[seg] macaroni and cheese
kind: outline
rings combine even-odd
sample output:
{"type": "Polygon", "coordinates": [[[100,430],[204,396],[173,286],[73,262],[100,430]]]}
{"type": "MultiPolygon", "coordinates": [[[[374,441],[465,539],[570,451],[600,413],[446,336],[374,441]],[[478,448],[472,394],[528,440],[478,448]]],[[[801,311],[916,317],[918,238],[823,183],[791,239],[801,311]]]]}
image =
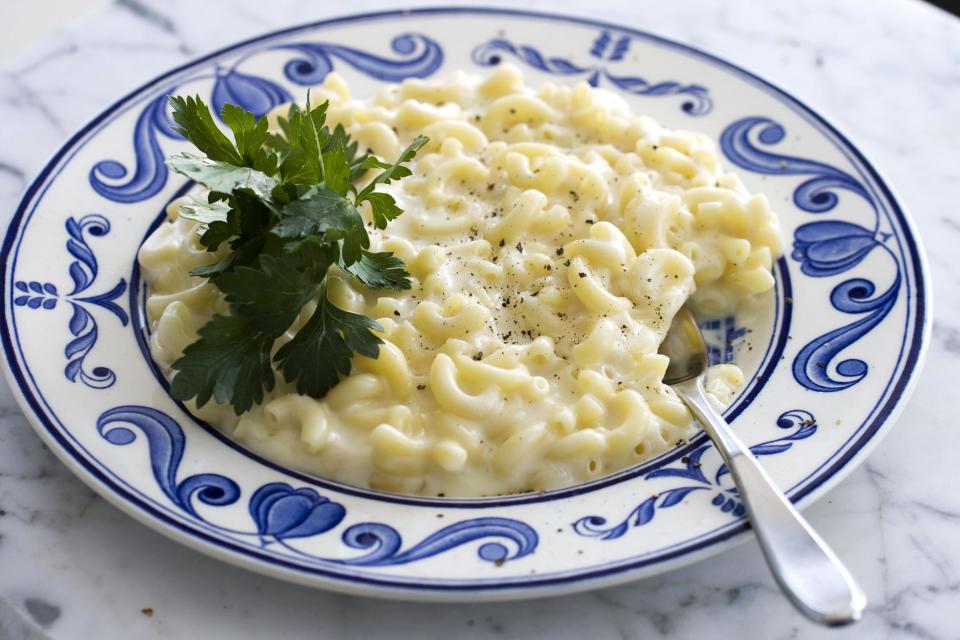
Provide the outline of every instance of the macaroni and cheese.
{"type": "MultiPolygon", "coordinates": [[[[374,489],[423,495],[478,496],[553,489],[594,479],[660,454],[696,432],[690,413],[662,381],[668,360],[657,351],[675,313],[690,297],[703,313],[723,313],[774,286],[771,265],[782,249],[777,221],[764,195],[750,195],[736,175],[724,171],[712,141],[704,135],[665,129],[648,117],[634,115],[618,96],[586,85],[528,87],[518,69],[506,64],[485,78],[460,73],[440,81],[409,80],[386,88],[373,100],[353,99],[342,77],[332,72],[312,99],[329,100],[328,121],[342,124],[354,139],[383,158],[393,158],[418,133],[431,137],[412,165],[413,175],[389,187],[405,213],[381,231],[370,227],[371,250],[391,251],[404,260],[414,282],[410,291],[371,291],[331,269],[329,295],[336,306],[375,318],[383,328],[379,358],[353,357],[353,371],[321,400],[300,395],[280,378],[263,403],[240,416],[213,402],[192,411],[264,457],[327,478],[374,489]]],[[[197,243],[197,222],[178,216],[179,200],[168,208],[169,219],[142,245],[140,261],[149,292],[147,300],[152,356],[166,372],[212,314],[228,312],[221,294],[211,283],[188,273],[217,259],[197,243]]],[[[720,403],[727,403],[744,382],[739,368],[728,364],[711,368],[708,389],[720,403]]],[[[306,321],[313,309],[307,307],[292,329],[306,321]]]]}

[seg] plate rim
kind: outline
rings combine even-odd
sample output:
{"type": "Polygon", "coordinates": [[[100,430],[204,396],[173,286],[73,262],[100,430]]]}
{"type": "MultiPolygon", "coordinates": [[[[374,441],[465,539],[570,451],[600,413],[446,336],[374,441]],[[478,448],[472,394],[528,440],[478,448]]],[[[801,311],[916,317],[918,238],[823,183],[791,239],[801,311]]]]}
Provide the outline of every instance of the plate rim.
{"type": "MultiPolygon", "coordinates": [[[[682,51],[732,72],[776,97],[832,136],[861,166],[883,196],[892,206],[892,213],[902,227],[908,251],[904,251],[904,261],[913,271],[915,317],[912,335],[904,341],[906,354],[900,374],[887,382],[892,388],[886,401],[875,405],[856,443],[819,471],[811,482],[789,496],[802,509],[842,481],[872,452],[900,416],[916,385],[929,347],[933,313],[928,260],[916,223],[891,184],[844,132],[805,102],[747,69],[701,49],[642,29],[560,12],[522,10],[502,7],[440,6],[356,13],[319,20],[267,32],[225,46],[188,61],[154,77],[111,103],[66,140],[49,158],[24,191],[5,231],[0,257],[5,263],[17,236],[24,213],[57,164],[81,140],[127,102],[172,77],[218,57],[262,41],[339,24],[424,15],[484,14],[537,19],[613,30],[682,51]]],[[[0,305],[0,330],[5,358],[2,365],[12,392],[33,429],[70,470],[106,500],[140,522],[186,546],[238,566],[310,586],[321,586],[348,593],[413,600],[446,600],[528,598],[572,592],[626,582],[685,565],[727,549],[747,539],[751,533],[747,521],[736,521],[696,542],[684,541],[685,548],[673,550],[658,549],[653,556],[613,567],[585,569],[577,573],[504,584],[416,584],[301,565],[259,555],[228,540],[182,524],[131,493],[88,462],[50,422],[22,377],[7,325],[9,320],[6,305],[0,305]]],[[[0,297],[6,293],[6,277],[0,280],[0,297]]],[[[477,508],[492,507],[478,502],[477,508]]]]}

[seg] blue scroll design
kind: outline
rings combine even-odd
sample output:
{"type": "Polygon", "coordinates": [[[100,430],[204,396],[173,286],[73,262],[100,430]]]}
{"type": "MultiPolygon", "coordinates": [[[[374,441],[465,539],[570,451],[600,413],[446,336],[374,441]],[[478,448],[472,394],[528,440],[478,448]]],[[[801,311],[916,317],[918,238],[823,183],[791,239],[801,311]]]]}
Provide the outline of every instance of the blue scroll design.
{"type": "Polygon", "coordinates": [[[107,310],[118,318],[125,327],[129,320],[127,312],[114,301],[126,291],[126,282],[123,278],[109,290],[98,294],[89,294],[89,290],[95,283],[98,273],[97,258],[86,236],[101,237],[109,233],[110,225],[106,218],[99,214],[90,214],[77,219],[72,217],[67,219],[65,224],[67,235],[66,250],[74,258],[68,266],[68,273],[74,285],[69,292],[63,295],[54,283],[37,280],[15,280],[13,305],[30,309],[54,310],[61,299],[73,311],[67,325],[72,337],[63,350],[67,361],[64,371],[65,377],[72,382],[81,382],[92,388],[101,389],[111,387],[116,381],[116,374],[108,367],[98,366],[88,369],[85,365],[87,357],[96,345],[99,334],[97,322],[90,310],[91,305],[107,310]]]}
{"type": "Polygon", "coordinates": [[[149,445],[150,467],[158,486],[172,503],[188,514],[199,520],[205,520],[198,513],[194,505],[194,500],[210,506],[223,506],[235,503],[239,499],[240,489],[236,482],[220,474],[210,473],[195,474],[178,481],[178,469],[184,454],[185,440],[181,429],[174,420],[159,410],[143,406],[120,406],[104,412],[97,421],[97,428],[102,437],[114,445],[123,446],[134,442],[137,436],[130,428],[116,423],[128,424],[137,428],[145,437],[149,445]]]}
{"type": "MultiPolygon", "coordinates": [[[[610,525],[605,517],[597,515],[588,515],[577,520],[571,524],[572,529],[580,536],[609,540],[620,538],[631,530],[649,524],[659,512],[682,503],[690,495],[698,491],[710,496],[710,501],[713,506],[735,518],[741,518],[746,512],[735,487],[721,481],[730,471],[717,454],[709,457],[709,464],[717,465],[716,471],[710,474],[705,472],[705,453],[718,454],[712,444],[705,444],[698,447],[676,463],[659,468],[647,474],[644,479],[649,480],[659,478],[680,478],[690,483],[652,495],[639,503],[627,516],[610,525]]],[[[795,409],[782,413],[775,424],[780,430],[790,431],[786,435],[750,446],[750,450],[756,457],[777,455],[788,451],[798,442],[814,435],[818,427],[813,414],[805,410],[795,409]]]]}
{"type": "Polygon", "coordinates": [[[505,53],[539,71],[553,75],[566,76],[585,75],[589,86],[598,87],[604,79],[618,89],[632,95],[648,97],[681,96],[685,98],[681,105],[682,111],[692,116],[704,116],[712,110],[713,104],[708,88],[698,84],[687,84],[671,80],[654,82],[639,76],[618,74],[611,71],[610,63],[622,61],[630,48],[631,36],[604,30],[593,40],[590,55],[599,62],[587,64],[578,64],[567,59],[543,54],[535,47],[515,43],[503,38],[493,38],[477,46],[472,53],[473,62],[481,66],[495,66],[501,63],[505,53]]]}
{"type": "Polygon", "coordinates": [[[494,538],[499,540],[483,543],[476,552],[481,560],[501,564],[508,560],[515,560],[533,553],[538,543],[538,536],[532,527],[518,520],[498,517],[485,517],[465,520],[440,529],[406,550],[402,550],[402,539],[396,528],[380,523],[364,523],[352,526],[343,533],[343,542],[353,548],[371,550],[366,555],[338,562],[349,565],[378,566],[405,564],[440,554],[446,551],[477,540],[494,538]],[[512,541],[514,548],[512,553],[500,540],[512,541]]]}
{"type": "Polygon", "coordinates": [[[401,57],[394,59],[376,55],[351,47],[328,43],[295,43],[279,45],[275,49],[296,51],[300,56],[290,60],[284,66],[284,74],[287,79],[302,86],[318,85],[334,68],[334,57],[339,59],[368,76],[382,81],[397,82],[407,78],[425,78],[431,75],[442,65],[444,58],[443,50],[436,41],[422,34],[405,33],[392,38],[391,49],[401,57]]]}
{"type": "MultiPolygon", "coordinates": [[[[296,52],[296,56],[285,63],[283,69],[286,79],[298,85],[317,85],[334,67],[334,59],[339,59],[368,76],[384,81],[398,81],[411,77],[424,78],[435,72],[443,62],[443,50],[437,42],[421,34],[405,33],[392,38],[391,47],[400,57],[395,59],[378,56],[355,48],[336,44],[307,42],[279,45],[268,50],[259,50],[239,59],[228,67],[216,65],[210,101],[215,112],[219,114],[226,103],[236,104],[260,118],[277,106],[293,101],[293,95],[283,86],[274,80],[241,71],[238,67],[253,55],[262,55],[268,51],[284,50],[296,52]]],[[[178,87],[171,87],[148,103],[138,117],[134,127],[132,142],[134,159],[132,171],[120,161],[112,159],[100,160],[92,168],[87,179],[95,192],[110,201],[125,204],[141,202],[158,194],[167,184],[169,171],[164,162],[165,154],[161,146],[161,139],[183,140],[168,111],[169,97],[178,87]]],[[[210,77],[207,73],[179,81],[183,84],[210,77]]]]}
{"type": "Polygon", "coordinates": [[[878,294],[875,282],[865,277],[856,277],[843,281],[832,289],[829,300],[833,308],[845,314],[858,315],[859,319],[821,335],[804,346],[795,357],[792,368],[794,378],[805,388],[820,392],[837,392],[855,385],[867,375],[869,367],[864,360],[857,358],[839,359],[840,355],[881,323],[898,302],[902,279],[900,261],[886,243],[891,234],[880,231],[880,217],[874,198],[857,178],[826,163],[768,151],[763,148],[781,143],[786,135],[784,127],[769,118],[753,115],[733,122],[721,133],[721,148],[728,159],[741,168],[766,175],[807,177],[793,190],[793,202],[800,210],[819,215],[835,210],[841,200],[837,191],[845,191],[868,204],[875,221],[872,229],[844,220],[819,220],[801,225],[795,230],[792,258],[800,264],[801,272],[810,277],[829,277],[848,272],[856,267],[877,248],[892,258],[895,268],[892,284],[878,294]]]}
{"type": "Polygon", "coordinates": [[[822,162],[781,154],[775,154],[757,147],[753,139],[755,133],[756,142],[766,146],[776,145],[784,140],[786,133],[783,126],[766,117],[747,117],[732,123],[721,133],[720,144],[724,154],[737,166],[757,173],[780,176],[791,175],[807,175],[812,176],[796,187],[792,198],[798,208],[811,213],[822,213],[832,210],[838,203],[839,199],[833,190],[840,189],[849,191],[864,199],[873,207],[873,202],[866,190],[858,180],[841,170],[822,162]]]}
{"type": "Polygon", "coordinates": [[[168,173],[158,135],[182,140],[167,112],[169,93],[163,93],[147,104],[134,125],[133,144],[135,167],[132,175],[128,177],[129,171],[121,162],[111,159],[99,161],[92,168],[88,177],[91,187],[101,196],[111,201],[125,204],[143,201],[159,193],[167,182],[168,173]]]}
{"type": "Polygon", "coordinates": [[[341,540],[347,547],[367,552],[351,558],[332,558],[309,553],[293,543],[326,533],[340,526],[348,515],[346,507],[310,487],[294,487],[281,481],[262,484],[252,492],[246,507],[253,526],[248,529],[238,529],[219,525],[199,512],[197,506],[222,507],[237,503],[243,495],[239,483],[222,474],[208,472],[195,474],[181,479],[179,470],[187,444],[187,438],[177,421],[162,411],[148,406],[124,405],[107,410],[98,419],[97,428],[102,437],[114,445],[124,446],[136,441],[138,431],[147,441],[150,466],[154,480],[171,505],[191,519],[234,536],[248,536],[258,540],[261,549],[275,544],[289,552],[312,562],[357,566],[388,566],[412,563],[439,555],[473,542],[484,541],[477,549],[477,558],[498,565],[530,555],[537,547],[540,538],[532,526],[518,520],[499,517],[485,517],[463,520],[441,528],[406,548],[399,528],[379,522],[365,522],[351,525],[342,532],[341,540]]]}

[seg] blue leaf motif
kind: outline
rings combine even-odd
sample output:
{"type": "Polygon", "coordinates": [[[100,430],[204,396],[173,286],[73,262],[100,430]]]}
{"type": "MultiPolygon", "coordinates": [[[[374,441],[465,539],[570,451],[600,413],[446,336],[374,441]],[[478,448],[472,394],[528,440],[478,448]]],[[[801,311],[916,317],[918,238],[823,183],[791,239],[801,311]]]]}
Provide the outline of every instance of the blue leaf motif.
{"type": "Polygon", "coordinates": [[[295,489],[286,483],[271,483],[262,486],[254,493],[249,504],[249,511],[257,526],[258,533],[262,536],[269,536],[279,540],[284,539],[308,537],[325,532],[337,526],[344,518],[346,511],[342,505],[318,494],[315,490],[308,488],[295,489]]]}
{"type": "MultiPolygon", "coordinates": [[[[776,426],[783,430],[792,430],[792,432],[778,438],[753,445],[749,448],[755,457],[759,457],[779,454],[791,449],[795,442],[811,437],[816,433],[818,428],[815,417],[809,411],[797,409],[782,413],[777,419],[776,426]]],[[[725,463],[719,467],[713,484],[720,485],[720,481],[723,476],[729,474],[729,469],[725,463]]]]}
{"type": "Polygon", "coordinates": [[[97,260],[84,235],[88,232],[91,236],[102,237],[109,233],[111,227],[108,220],[104,216],[97,214],[90,214],[78,219],[71,217],[66,220],[65,225],[69,238],[66,245],[67,252],[76,259],[69,267],[69,272],[74,283],[74,288],[69,295],[75,295],[87,289],[96,277],[98,270],[97,260]]]}
{"type": "Polygon", "coordinates": [[[284,74],[290,81],[306,86],[319,84],[334,67],[332,58],[339,58],[354,68],[375,79],[392,82],[397,82],[407,78],[425,78],[435,72],[443,62],[443,51],[437,42],[422,34],[407,33],[396,36],[391,42],[392,50],[401,56],[398,60],[378,56],[345,46],[325,43],[299,43],[280,45],[276,49],[293,50],[304,56],[290,60],[284,67],[284,74]]]}
{"type": "Polygon", "coordinates": [[[684,466],[679,468],[665,467],[652,471],[644,477],[649,479],[661,477],[681,477],[705,483],[708,482],[702,471],[700,461],[705,452],[709,450],[710,445],[703,445],[684,458],[681,462],[684,466]]]}
{"type": "Polygon", "coordinates": [[[556,75],[570,75],[583,73],[593,68],[579,66],[567,60],[559,58],[546,58],[535,49],[528,46],[518,46],[504,39],[495,38],[475,48],[471,55],[474,62],[481,66],[494,66],[500,64],[503,53],[509,53],[537,70],[556,75]]]}
{"type": "Polygon", "coordinates": [[[629,49],[630,41],[630,36],[623,35],[618,38],[611,48],[610,45],[613,40],[612,34],[608,31],[604,30],[594,41],[590,53],[591,56],[601,60],[618,61],[622,59],[629,49]],[[606,54],[609,50],[609,55],[606,54]]]}
{"type": "Polygon", "coordinates": [[[292,101],[293,97],[280,85],[265,78],[244,74],[234,70],[230,70],[217,76],[212,93],[213,106],[217,114],[222,113],[224,105],[230,103],[239,105],[259,118],[267,114],[275,107],[292,101]]]}
{"type": "MultiPolygon", "coordinates": [[[[632,528],[642,527],[653,521],[659,510],[670,508],[679,504],[692,492],[720,489],[711,499],[711,504],[724,512],[740,518],[746,511],[738,499],[735,490],[725,489],[721,484],[721,479],[729,473],[726,465],[716,456],[720,464],[711,482],[701,469],[703,456],[708,451],[716,451],[711,444],[704,444],[680,460],[682,466],[676,467],[667,466],[653,471],[645,476],[644,480],[668,477],[681,477],[695,481],[700,484],[673,488],[645,499],[632,510],[625,518],[614,525],[608,527],[606,518],[598,515],[589,515],[576,520],[571,526],[577,535],[605,540],[619,539],[632,528]]],[[[778,417],[776,425],[779,429],[791,431],[775,439],[754,445],[750,449],[757,456],[776,455],[790,449],[795,442],[810,437],[816,433],[816,421],[810,412],[798,409],[785,412],[778,417]]]]}
{"type": "MultiPolygon", "coordinates": [[[[73,293],[87,288],[92,281],[91,277],[84,269],[81,262],[75,261],[69,265],[68,272],[74,284],[74,289],[73,293]]],[[[68,241],[68,248],[75,246],[75,243],[68,241]]]]}
{"type": "Polygon", "coordinates": [[[85,302],[97,305],[112,312],[121,322],[123,326],[126,326],[129,320],[126,311],[113,301],[122,295],[126,290],[126,283],[125,279],[121,279],[112,289],[100,295],[77,298],[78,301],[85,302]]]}
{"type": "Polygon", "coordinates": [[[655,512],[656,497],[647,500],[641,503],[634,513],[633,525],[638,527],[648,523],[653,519],[655,512]]]}
{"type": "Polygon", "coordinates": [[[58,293],[56,288],[53,284],[36,281],[14,281],[14,290],[27,294],[25,295],[18,295],[13,298],[13,305],[20,307],[25,307],[31,309],[40,309],[51,310],[55,308],[58,301],[57,297],[58,293]]]}
{"type": "Polygon", "coordinates": [[[173,139],[182,139],[167,114],[168,93],[164,93],[149,103],[138,118],[134,128],[133,144],[136,168],[133,175],[124,181],[128,174],[127,168],[117,160],[103,160],[94,165],[89,174],[90,185],[101,196],[114,202],[125,203],[141,202],[159,193],[165,184],[169,172],[164,162],[164,155],[158,140],[158,133],[173,139]]]}
{"type": "Polygon", "coordinates": [[[194,506],[194,498],[210,506],[223,506],[235,503],[240,497],[240,487],[232,480],[222,475],[210,473],[192,475],[178,483],[177,474],[183,456],[185,440],[181,429],[175,420],[158,410],[144,406],[128,405],[114,408],[102,413],[97,422],[97,429],[103,438],[115,445],[122,446],[135,441],[136,435],[130,428],[116,423],[132,425],[141,431],[147,440],[148,445],[151,471],[159,487],[171,502],[195,518],[206,521],[197,512],[194,506]]]}
{"type": "Polygon", "coordinates": [[[698,487],[684,487],[664,493],[665,497],[661,502],[659,506],[662,508],[668,508],[680,503],[690,492],[694,491],[698,487]]]}
{"type": "Polygon", "coordinates": [[[642,502],[622,521],[611,527],[606,527],[607,519],[603,517],[594,515],[583,517],[573,523],[572,528],[578,535],[608,540],[620,538],[632,527],[642,527],[653,520],[658,509],[670,508],[679,504],[691,492],[708,489],[708,486],[688,486],[672,489],[658,495],[651,496],[642,502]]]}
{"type": "Polygon", "coordinates": [[[610,80],[619,88],[628,92],[644,93],[648,95],[653,95],[654,93],[651,89],[650,83],[645,79],[637,77],[614,77],[610,80]]]}
{"type": "Polygon", "coordinates": [[[778,443],[776,444],[762,444],[751,447],[751,451],[755,456],[772,455],[781,453],[791,448],[791,443],[778,443]]]}
{"type": "Polygon", "coordinates": [[[852,223],[840,221],[819,221],[802,225],[795,230],[792,258],[800,262],[803,273],[816,277],[830,276],[847,271],[861,262],[878,244],[873,231],[852,223]]]}
{"type": "Polygon", "coordinates": [[[83,369],[85,359],[95,345],[99,335],[96,323],[85,309],[74,301],[70,301],[73,311],[68,327],[75,338],[67,343],[64,350],[64,354],[68,361],[64,371],[65,378],[73,382],[79,380],[92,388],[103,389],[111,386],[116,382],[116,377],[113,371],[106,367],[96,367],[89,372],[83,369]]]}
{"type": "MultiPolygon", "coordinates": [[[[642,77],[615,75],[605,65],[595,66],[582,66],[563,58],[545,56],[535,48],[525,45],[517,45],[503,38],[493,38],[475,48],[471,53],[472,61],[481,66],[494,66],[501,63],[504,55],[510,55],[539,71],[555,75],[572,75],[589,74],[585,81],[593,87],[600,86],[600,81],[603,77],[620,90],[636,95],[655,97],[673,95],[681,95],[689,98],[681,104],[682,110],[689,115],[698,116],[708,113],[713,105],[707,88],[696,84],[687,85],[674,81],[650,82],[642,77]]],[[[616,38],[608,31],[603,31],[593,42],[590,55],[603,63],[621,61],[629,50],[630,36],[623,35],[616,38]]]]}
{"type": "MultiPolygon", "coordinates": [[[[74,304],[71,318],[68,324],[68,329],[72,335],[77,336],[82,332],[91,318],[89,314],[82,306],[74,304]]],[[[68,354],[69,358],[72,354],[68,354]]]]}
{"type": "Polygon", "coordinates": [[[604,30],[594,41],[590,53],[594,57],[602,60],[609,44],[613,38],[609,31],[604,30]]]}
{"type": "Polygon", "coordinates": [[[610,61],[621,61],[629,49],[630,40],[630,36],[621,36],[617,41],[614,47],[613,51],[609,58],[610,61]]]}
{"type": "MultiPolygon", "coordinates": [[[[101,294],[80,296],[92,286],[97,277],[99,268],[96,256],[89,244],[88,237],[102,237],[110,232],[110,222],[101,214],[90,214],[79,218],[68,217],[64,224],[68,237],[65,248],[74,259],[68,266],[68,273],[73,283],[73,289],[62,298],[69,304],[72,312],[67,326],[73,338],[64,346],[64,355],[67,360],[64,370],[65,377],[72,382],[79,381],[93,388],[100,389],[112,386],[116,380],[114,372],[107,367],[99,366],[89,369],[84,368],[85,360],[97,342],[99,334],[96,321],[84,305],[97,305],[112,312],[125,327],[129,320],[127,313],[115,300],[121,297],[126,291],[126,282],[123,278],[110,290],[101,294]]],[[[30,309],[55,310],[61,297],[57,286],[52,283],[38,280],[15,280],[14,289],[22,293],[13,298],[13,305],[30,309]]]]}
{"type": "Polygon", "coordinates": [[[686,113],[692,116],[701,116],[710,112],[713,106],[713,102],[706,87],[697,84],[685,85],[675,82],[663,82],[651,84],[643,78],[611,75],[608,71],[603,74],[618,88],[634,95],[655,97],[677,95],[689,98],[681,104],[681,109],[686,113]]]}
{"type": "Polygon", "coordinates": [[[76,338],[68,343],[64,350],[64,354],[67,358],[71,358],[76,355],[88,351],[96,341],[96,325],[93,321],[89,313],[80,305],[73,303],[73,313],[69,325],[71,332],[76,338]],[[72,331],[75,327],[76,331],[72,331]]]}

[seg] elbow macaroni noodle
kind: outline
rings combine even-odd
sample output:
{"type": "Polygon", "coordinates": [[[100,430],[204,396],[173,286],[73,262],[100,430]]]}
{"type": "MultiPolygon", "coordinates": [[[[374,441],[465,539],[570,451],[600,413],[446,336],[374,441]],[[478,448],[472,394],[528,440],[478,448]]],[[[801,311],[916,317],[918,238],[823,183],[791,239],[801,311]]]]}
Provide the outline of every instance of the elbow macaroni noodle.
{"type": "MultiPolygon", "coordinates": [[[[258,453],[278,462],[343,482],[388,491],[433,495],[476,496],[552,489],[594,479],[661,453],[696,432],[689,412],[662,380],[668,360],[656,352],[676,311],[691,297],[704,313],[720,313],[772,288],[771,264],[782,250],[778,224],[764,196],[749,194],[736,176],[722,171],[713,143],[703,134],[666,130],[648,117],[634,115],[618,96],[585,85],[526,87],[519,69],[506,64],[484,79],[459,73],[439,83],[412,79],[386,88],[372,101],[353,100],[343,79],[332,72],[317,93],[329,102],[328,121],[343,124],[356,141],[390,160],[419,132],[432,138],[411,166],[414,175],[390,187],[405,213],[383,231],[371,230],[372,250],[393,251],[406,262],[414,286],[408,291],[373,292],[333,272],[329,296],[340,307],[378,319],[384,341],[377,359],[355,356],[352,373],[321,400],[300,396],[281,380],[263,402],[238,418],[230,408],[211,403],[194,411],[258,453]]],[[[213,313],[228,310],[217,289],[188,271],[216,259],[197,244],[195,222],[178,217],[179,201],[168,207],[169,219],[144,243],[139,258],[150,293],[147,301],[153,357],[166,371],[213,313]]],[[[721,403],[728,403],[743,383],[743,374],[734,364],[712,367],[706,388],[721,403]]],[[[304,323],[312,309],[305,309],[295,326],[304,323]]]]}

